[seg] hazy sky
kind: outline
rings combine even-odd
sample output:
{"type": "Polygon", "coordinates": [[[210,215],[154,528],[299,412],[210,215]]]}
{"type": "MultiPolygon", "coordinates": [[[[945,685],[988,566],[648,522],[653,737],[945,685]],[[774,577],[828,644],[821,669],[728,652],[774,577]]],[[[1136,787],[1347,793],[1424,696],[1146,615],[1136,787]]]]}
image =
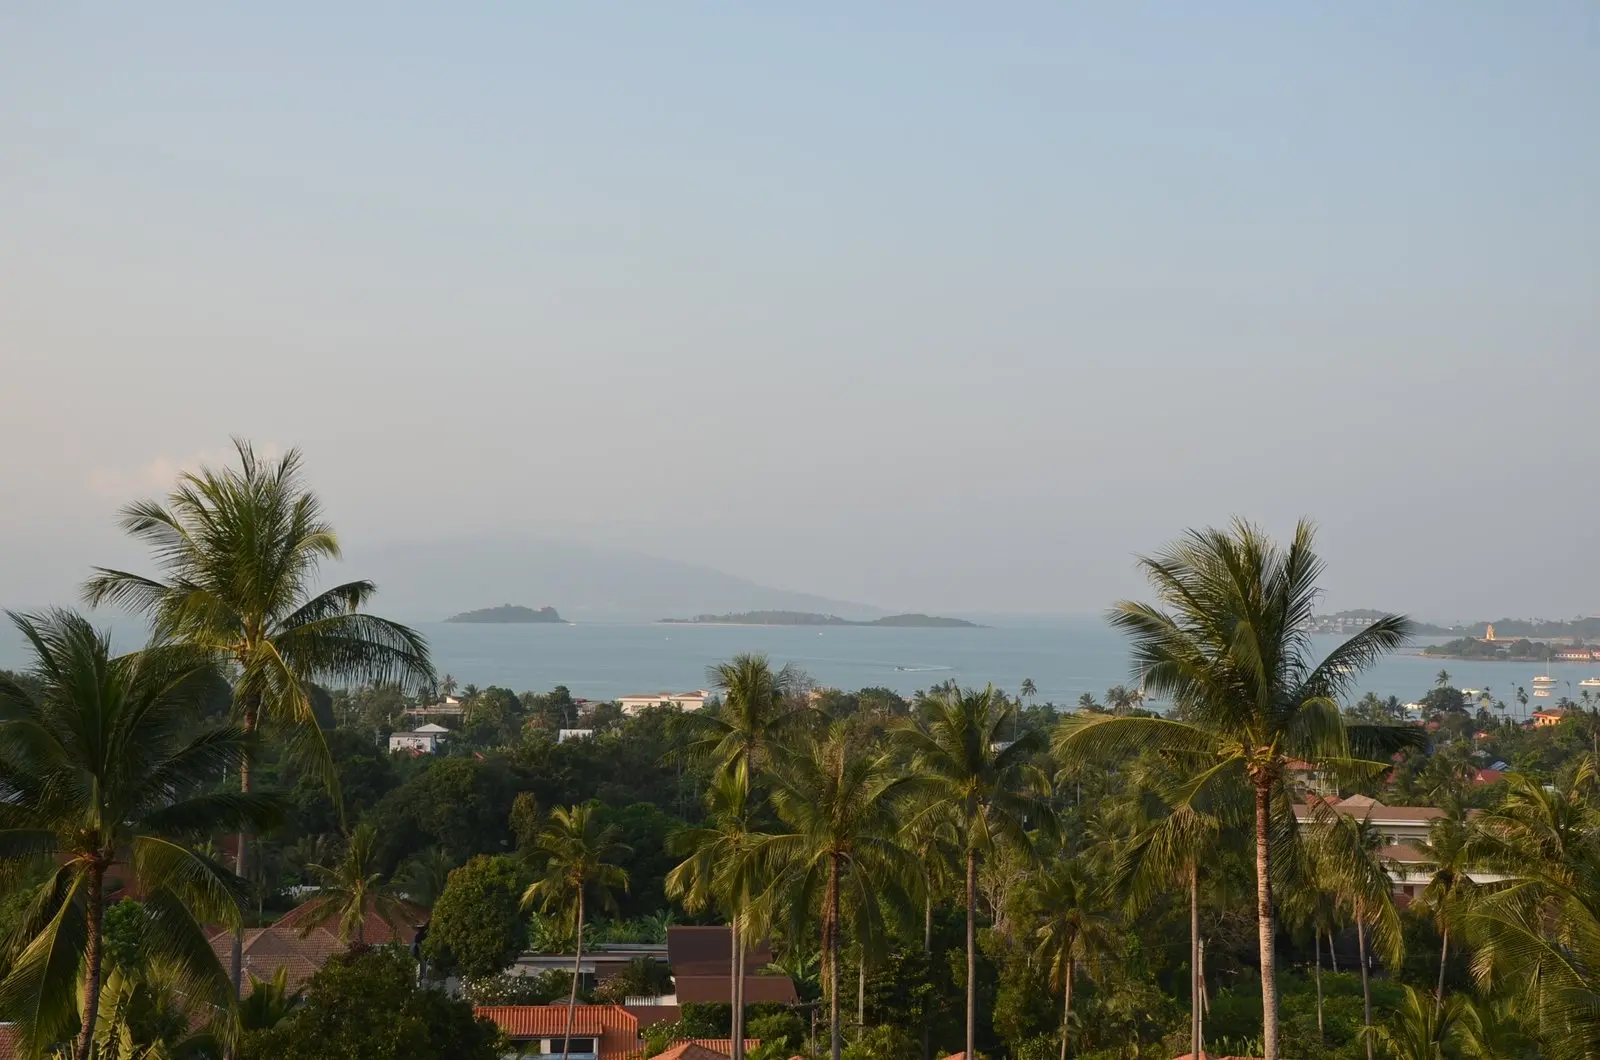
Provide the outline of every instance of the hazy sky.
{"type": "Polygon", "coordinates": [[[1088,612],[1140,587],[1129,560],[1189,525],[1245,514],[1283,531],[1302,513],[1321,521],[1333,606],[1387,606],[1438,617],[1600,611],[1596,442],[1600,404],[1600,4],[1400,3],[270,5],[10,5],[0,12],[0,604],[64,597],[90,561],[125,558],[110,526],[116,503],[166,487],[175,468],[224,453],[230,433],[302,448],[347,541],[548,535],[634,548],[820,594],[903,608],[1088,612]]]}

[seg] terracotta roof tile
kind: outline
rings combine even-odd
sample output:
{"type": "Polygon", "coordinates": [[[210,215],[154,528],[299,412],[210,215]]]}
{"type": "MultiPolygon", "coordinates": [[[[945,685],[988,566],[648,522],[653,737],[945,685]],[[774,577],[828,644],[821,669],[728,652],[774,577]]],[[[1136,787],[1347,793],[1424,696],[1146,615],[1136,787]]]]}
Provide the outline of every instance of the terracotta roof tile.
{"type": "Polygon", "coordinates": [[[679,1043],[656,1055],[652,1060],[728,1060],[729,1053],[718,1052],[691,1041],[679,1043]]]}

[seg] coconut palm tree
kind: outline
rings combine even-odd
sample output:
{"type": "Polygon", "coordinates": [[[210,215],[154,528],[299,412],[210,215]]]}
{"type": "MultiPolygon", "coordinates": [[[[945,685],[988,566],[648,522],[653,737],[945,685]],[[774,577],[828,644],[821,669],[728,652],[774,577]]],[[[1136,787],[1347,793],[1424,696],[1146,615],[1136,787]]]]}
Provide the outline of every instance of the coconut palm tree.
{"type": "Polygon", "coordinates": [[[815,908],[821,909],[821,949],[829,1003],[830,1045],[833,1060],[839,1060],[842,1047],[838,972],[842,922],[851,920],[857,940],[868,946],[884,935],[883,904],[904,905],[919,887],[919,868],[911,851],[899,842],[898,802],[915,780],[884,754],[872,752],[851,736],[849,726],[835,723],[824,738],[809,740],[772,770],[771,803],[783,828],[750,837],[750,860],[769,881],[770,907],[785,907],[796,924],[815,908]]]}
{"type": "Polygon", "coordinates": [[[1517,686],[1515,696],[1524,714],[1526,714],[1529,698],[1528,694],[1523,686],[1517,686]]]}
{"type": "Polygon", "coordinates": [[[1198,1057],[1202,1053],[1200,1000],[1204,992],[1200,951],[1200,878],[1202,865],[1212,862],[1227,850],[1227,843],[1249,819],[1249,807],[1241,786],[1193,785],[1197,777],[1184,775],[1158,760],[1139,770],[1131,810],[1135,816],[1133,838],[1115,852],[1112,889],[1126,895],[1131,912],[1138,912],[1175,886],[1188,889],[1190,902],[1191,1055],[1198,1057]]]}
{"type": "MultiPolygon", "coordinates": [[[[340,544],[315,495],[302,486],[300,453],[293,449],[276,462],[259,459],[248,442],[235,439],[239,467],[184,473],[164,504],[145,500],[122,509],[121,528],[150,548],[161,578],[100,567],[84,586],[84,597],[90,605],[114,604],[150,618],[160,636],[215,655],[233,670],[235,714],[247,736],[262,728],[287,737],[292,748],[319,764],[330,791],[337,795],[331,759],[311,707],[312,681],[433,683],[425,639],[409,628],[362,611],[377,591],[371,581],[352,581],[319,591],[314,586],[321,561],[341,558],[340,544]]],[[[235,934],[231,971],[236,994],[242,984],[242,936],[235,934]]],[[[233,871],[247,876],[247,834],[239,834],[233,871]]],[[[251,791],[251,766],[245,761],[238,772],[241,792],[251,791]]]]}
{"type": "Polygon", "coordinates": [[[1390,1021],[1377,1027],[1369,1027],[1363,1032],[1370,1058],[1374,1039],[1384,1046],[1385,1054],[1397,1060],[1445,1060],[1457,1056],[1457,1049],[1468,1036],[1468,1025],[1475,1015],[1462,997],[1452,997],[1447,1005],[1440,1006],[1432,1002],[1423,991],[1406,985],[1404,1001],[1390,1021]]]}
{"type": "Polygon", "coordinates": [[[573,926],[576,950],[562,1054],[564,1060],[568,1057],[582,957],[585,916],[590,896],[606,911],[616,910],[614,890],[628,890],[629,874],[612,860],[629,853],[631,849],[617,841],[618,829],[613,825],[602,825],[593,805],[555,808],[539,833],[531,855],[546,861],[538,877],[526,890],[521,901],[525,908],[538,905],[543,913],[565,916],[573,926]]]}
{"type": "Polygon", "coordinates": [[[1436,990],[1436,1004],[1444,1005],[1445,978],[1452,932],[1465,908],[1470,904],[1477,890],[1468,872],[1474,865],[1474,855],[1466,825],[1456,818],[1444,818],[1433,823],[1428,840],[1414,844],[1425,859],[1422,869],[1429,874],[1429,880],[1412,908],[1431,917],[1441,936],[1440,966],[1436,990]]]}
{"type": "Polygon", "coordinates": [[[1600,809],[1596,805],[1596,776],[1586,760],[1567,787],[1551,791],[1517,774],[1502,806],[1478,819],[1480,846],[1488,866],[1508,872],[1513,879],[1485,890],[1464,914],[1466,930],[1476,947],[1471,968],[1482,990],[1498,989],[1515,998],[1521,1015],[1540,1032],[1541,1055],[1557,1058],[1600,1056],[1600,970],[1600,809]]]}
{"type": "Polygon", "coordinates": [[[377,829],[371,823],[361,823],[351,834],[343,854],[333,866],[312,865],[310,869],[319,887],[319,893],[308,902],[301,933],[304,937],[329,920],[338,919],[338,939],[342,943],[365,944],[364,928],[369,913],[375,913],[387,924],[393,926],[405,918],[407,911],[404,902],[392,893],[381,872],[376,871],[375,855],[378,839],[377,829]]]}
{"type": "Polygon", "coordinates": [[[1091,975],[1099,975],[1099,957],[1115,947],[1114,921],[1101,898],[1102,889],[1081,860],[1062,858],[1032,876],[1029,902],[1039,921],[1034,933],[1038,943],[1035,956],[1044,966],[1052,984],[1063,989],[1060,1059],[1067,1059],[1073,982],[1079,968],[1087,968],[1091,975]]]}
{"type": "Polygon", "coordinates": [[[1394,903],[1390,861],[1382,855],[1385,839],[1368,818],[1357,819],[1319,804],[1310,828],[1309,861],[1313,875],[1355,923],[1363,994],[1365,1042],[1368,1060],[1373,1056],[1373,1019],[1370,982],[1369,951],[1375,949],[1388,967],[1397,968],[1402,960],[1403,938],[1399,915],[1394,903]]]}
{"type": "Polygon", "coordinates": [[[1527,1060],[1538,1055],[1538,1044],[1524,1022],[1517,997],[1509,997],[1496,1000],[1466,1001],[1459,1048],[1463,1056],[1475,1060],[1527,1060]]]}
{"type": "MultiPolygon", "coordinates": [[[[742,654],[707,669],[708,682],[722,693],[722,704],[716,711],[699,711],[680,718],[685,741],[679,754],[692,760],[710,761],[718,773],[731,775],[749,797],[756,772],[769,765],[787,742],[797,738],[821,717],[817,712],[797,703],[802,674],[788,665],[774,672],[765,655],[742,654]]],[[[731,1002],[733,1012],[731,1060],[743,1060],[744,989],[746,944],[739,906],[730,908],[732,941],[731,1002]]]]}
{"type": "Polygon", "coordinates": [[[291,989],[288,984],[288,966],[283,966],[276,971],[271,979],[262,980],[251,975],[251,991],[239,1004],[241,1030],[259,1030],[270,1029],[294,1011],[304,998],[305,989],[304,985],[291,989]]]}
{"type": "Polygon", "coordinates": [[[1037,694],[1037,687],[1031,676],[1023,679],[1019,689],[1019,697],[1023,699],[1031,701],[1037,694]]]}
{"type": "Polygon", "coordinates": [[[1009,701],[990,687],[981,691],[946,689],[926,699],[924,706],[931,713],[925,724],[904,726],[893,734],[900,747],[909,754],[922,793],[945,803],[954,817],[965,865],[966,945],[967,949],[966,1056],[976,1056],[976,904],[978,864],[1002,842],[1023,850],[1030,850],[1029,823],[1054,831],[1055,818],[1046,800],[1051,790],[1049,779],[1030,759],[1046,745],[1038,730],[1027,730],[1011,743],[999,739],[1015,712],[1009,701]]]}
{"type": "Polygon", "coordinates": [[[1240,521],[1228,530],[1192,531],[1157,555],[1140,560],[1162,606],[1122,601],[1110,613],[1111,623],[1131,636],[1134,668],[1154,693],[1170,698],[1182,719],[1076,716],[1064,720],[1054,741],[1058,755],[1068,766],[1094,760],[1108,761],[1144,750],[1163,750],[1204,765],[1199,784],[1247,784],[1255,803],[1257,914],[1264,1016],[1262,1042],[1266,1060],[1278,1057],[1278,1012],[1274,947],[1276,917],[1272,891],[1271,837],[1275,831],[1293,831],[1285,780],[1290,760],[1303,760],[1325,770],[1371,776],[1385,768],[1381,760],[1400,747],[1420,745],[1424,734],[1413,727],[1346,723],[1338,704],[1361,671],[1405,641],[1411,624],[1399,615],[1381,618],[1313,663],[1307,627],[1314,610],[1323,565],[1313,550],[1313,528],[1302,521],[1286,548],[1272,543],[1260,529],[1240,521]]]}
{"type": "Polygon", "coordinates": [[[232,1009],[228,981],[199,924],[238,924],[245,881],[186,844],[231,827],[272,824],[279,816],[276,802],[257,795],[205,792],[225,771],[247,762],[251,741],[237,724],[190,734],[194,709],[210,672],[209,659],[184,648],[156,645],[130,655],[112,657],[108,638],[77,613],[52,611],[36,615],[9,614],[32,653],[38,692],[0,676],[0,866],[49,866],[12,934],[10,970],[0,985],[0,1010],[19,1015],[27,1045],[41,1051],[75,1037],[71,1055],[87,1060],[94,1044],[105,958],[103,920],[108,876],[114,875],[143,896],[142,950],[147,960],[171,966],[181,992],[198,1005],[232,1009]]]}
{"type": "MultiPolygon", "coordinates": [[[[937,800],[907,811],[908,822],[902,832],[900,841],[914,856],[922,877],[921,886],[923,901],[923,954],[925,959],[931,959],[933,944],[933,911],[936,897],[947,893],[959,876],[957,865],[960,856],[959,833],[954,816],[944,802],[937,800]]],[[[932,1060],[932,1036],[931,1015],[925,1002],[923,1006],[922,1039],[924,1060],[932,1060]]]]}
{"type": "Polygon", "coordinates": [[[1443,689],[1450,687],[1451,676],[1447,670],[1442,669],[1436,674],[1435,685],[1436,688],[1443,689]]]}
{"type": "MultiPolygon", "coordinates": [[[[752,797],[744,774],[736,770],[715,773],[704,797],[708,812],[706,824],[678,829],[668,836],[668,852],[685,859],[665,877],[666,896],[680,900],[687,911],[696,912],[718,904],[728,913],[730,928],[730,976],[742,979],[744,952],[749,941],[743,920],[758,888],[747,857],[752,797]]],[[[742,1002],[743,981],[731,986],[734,1007],[733,1048],[742,1056],[742,1002]]]]}

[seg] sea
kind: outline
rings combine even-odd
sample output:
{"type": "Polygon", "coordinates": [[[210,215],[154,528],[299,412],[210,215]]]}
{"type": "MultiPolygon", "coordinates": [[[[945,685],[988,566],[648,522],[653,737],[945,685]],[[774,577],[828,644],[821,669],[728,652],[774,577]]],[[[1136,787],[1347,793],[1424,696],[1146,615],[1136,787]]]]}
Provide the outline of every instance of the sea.
{"type": "MultiPolygon", "coordinates": [[[[629,695],[690,691],[708,686],[707,668],[740,652],[762,653],[776,665],[794,665],[820,686],[852,690],[876,685],[907,695],[952,679],[962,686],[992,685],[1015,695],[1026,678],[1037,688],[1035,702],[1071,707],[1086,692],[1102,699],[1108,686],[1137,684],[1124,637],[1098,618],[1027,619],[997,620],[982,628],[933,629],[913,628],[696,625],[645,623],[479,624],[425,623],[415,626],[428,640],[439,675],[451,674],[459,684],[498,685],[520,691],[542,691],[564,684],[576,698],[609,699],[629,695]]],[[[1484,690],[1508,704],[1508,714],[1519,718],[1566,695],[1579,700],[1582,679],[1600,676],[1600,664],[1550,663],[1552,697],[1533,699],[1533,677],[1545,675],[1545,665],[1527,662],[1448,660],[1421,656],[1419,648],[1448,638],[1421,638],[1405,651],[1385,658],[1357,679],[1351,698],[1369,691],[1406,702],[1421,698],[1445,669],[1455,687],[1484,690]],[[1526,710],[1515,701],[1519,685],[1530,694],[1526,710]]],[[[7,622],[0,630],[0,669],[20,669],[28,663],[22,640],[7,622]]],[[[142,627],[132,619],[104,618],[118,649],[133,649],[143,637],[142,627]]],[[[1319,658],[1341,642],[1337,635],[1312,637],[1319,658]]]]}

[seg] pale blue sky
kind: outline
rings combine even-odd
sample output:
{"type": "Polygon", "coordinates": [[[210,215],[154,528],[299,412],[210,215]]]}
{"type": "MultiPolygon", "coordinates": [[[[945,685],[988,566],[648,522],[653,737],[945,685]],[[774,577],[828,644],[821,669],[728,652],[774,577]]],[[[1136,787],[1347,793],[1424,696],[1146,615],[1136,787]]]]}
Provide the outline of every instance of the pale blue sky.
{"type": "Polygon", "coordinates": [[[1334,605],[1406,608],[1437,617],[1600,610],[1594,461],[1600,366],[1600,4],[1465,2],[1440,3],[513,5],[284,4],[10,5],[0,22],[0,604],[62,598],[88,562],[117,557],[111,510],[242,433],[266,444],[300,444],[350,544],[485,534],[589,540],[712,565],[776,585],[896,608],[1089,611],[1138,588],[1128,559],[1188,526],[1243,513],[1283,530],[1302,512],[1322,521],[1334,605]]]}

